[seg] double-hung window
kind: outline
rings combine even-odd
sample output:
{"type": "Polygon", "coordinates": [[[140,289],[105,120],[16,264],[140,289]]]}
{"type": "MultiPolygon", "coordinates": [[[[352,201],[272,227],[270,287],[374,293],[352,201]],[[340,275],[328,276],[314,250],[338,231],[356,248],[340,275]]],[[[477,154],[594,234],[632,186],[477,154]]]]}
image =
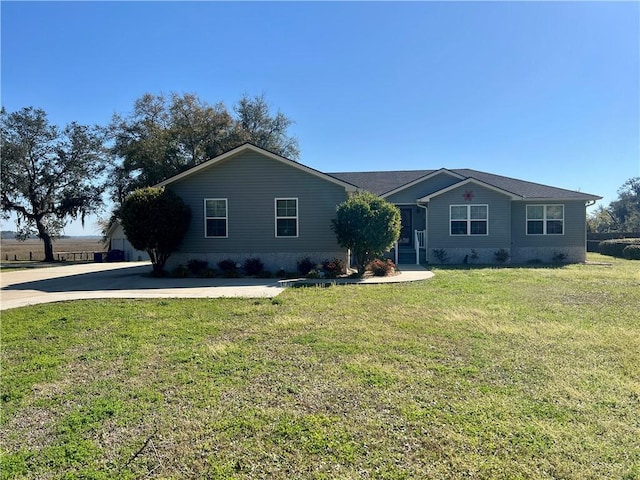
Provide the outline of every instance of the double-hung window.
{"type": "Polygon", "coordinates": [[[488,235],[488,205],[450,205],[450,235],[488,235]]]}
{"type": "Polygon", "coordinates": [[[210,238],[226,238],[228,235],[228,230],[227,226],[228,222],[228,204],[227,199],[205,199],[205,237],[210,238]]]}
{"type": "Polygon", "coordinates": [[[527,235],[564,235],[564,205],[527,205],[526,209],[527,235]]]}
{"type": "Polygon", "coordinates": [[[275,233],[276,237],[298,237],[298,198],[275,198],[275,233]]]}

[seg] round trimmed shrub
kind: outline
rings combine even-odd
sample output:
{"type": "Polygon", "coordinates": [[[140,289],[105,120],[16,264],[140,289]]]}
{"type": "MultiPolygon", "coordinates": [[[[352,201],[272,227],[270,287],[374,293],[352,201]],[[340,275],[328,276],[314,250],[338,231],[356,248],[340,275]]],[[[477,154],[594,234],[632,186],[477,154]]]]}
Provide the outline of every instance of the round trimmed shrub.
{"type": "Polygon", "coordinates": [[[127,196],[121,207],[119,213],[122,226],[127,237],[132,246],[138,250],[143,250],[147,252],[152,262],[154,276],[163,276],[165,264],[172,253],[177,250],[189,226],[191,218],[191,210],[176,193],[162,188],[149,187],[136,190],[127,196]]]}
{"type": "Polygon", "coordinates": [[[634,260],[640,260],[640,245],[634,244],[630,245],[627,245],[623,250],[623,257],[627,259],[634,260]]]}

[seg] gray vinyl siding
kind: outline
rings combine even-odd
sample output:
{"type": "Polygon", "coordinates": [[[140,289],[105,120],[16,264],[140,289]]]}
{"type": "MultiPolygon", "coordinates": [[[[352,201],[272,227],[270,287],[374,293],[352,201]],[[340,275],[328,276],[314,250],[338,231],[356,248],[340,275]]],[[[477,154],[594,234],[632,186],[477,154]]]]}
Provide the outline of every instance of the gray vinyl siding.
{"type": "Polygon", "coordinates": [[[559,254],[566,255],[566,262],[584,262],[586,258],[586,210],[584,200],[578,201],[565,201],[550,200],[546,201],[514,201],[512,207],[513,244],[511,249],[512,259],[515,263],[526,263],[532,261],[552,262],[555,256],[559,254]],[[526,235],[526,205],[564,205],[564,231],[562,235],[526,235]]]}
{"type": "Polygon", "coordinates": [[[557,201],[550,200],[546,201],[514,201],[512,207],[512,223],[513,227],[512,240],[515,247],[564,247],[585,246],[586,238],[586,211],[584,201],[557,201]],[[526,205],[564,205],[564,233],[561,235],[526,235],[526,205]]]}
{"type": "Polygon", "coordinates": [[[421,198],[437,191],[453,185],[455,183],[460,181],[459,179],[444,173],[442,173],[437,175],[398,192],[385,198],[389,202],[397,204],[408,203],[416,203],[417,199],[421,198]]]}
{"type": "Polygon", "coordinates": [[[229,254],[294,252],[340,251],[335,235],[330,227],[331,221],[335,216],[337,205],[348,198],[344,188],[306,172],[254,152],[246,152],[215,164],[211,167],[172,184],[168,187],[179,195],[192,210],[192,222],[179,250],[191,254],[224,252],[229,254]],[[228,202],[227,238],[205,238],[204,200],[208,198],[226,198],[228,202]],[[275,238],[275,198],[298,198],[298,237],[275,238]]]}
{"type": "Polygon", "coordinates": [[[510,223],[511,219],[511,201],[508,196],[480,186],[468,184],[437,196],[431,199],[428,205],[428,218],[429,224],[427,230],[429,249],[469,249],[490,248],[494,249],[509,248],[511,241],[510,223]],[[488,235],[450,235],[450,205],[488,205],[488,235]],[[472,201],[465,201],[463,194],[468,191],[472,191],[474,195],[472,201]]]}

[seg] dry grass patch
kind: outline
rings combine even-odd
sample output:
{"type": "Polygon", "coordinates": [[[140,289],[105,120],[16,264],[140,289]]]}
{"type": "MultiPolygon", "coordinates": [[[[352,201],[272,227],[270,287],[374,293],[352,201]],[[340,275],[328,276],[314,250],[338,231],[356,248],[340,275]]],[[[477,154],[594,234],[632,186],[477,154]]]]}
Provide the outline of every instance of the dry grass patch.
{"type": "MultiPolygon", "coordinates": [[[[86,260],[93,261],[93,252],[101,252],[105,251],[105,247],[100,238],[60,238],[54,240],[53,244],[54,254],[57,260],[58,256],[56,252],[67,252],[60,255],[68,261],[74,259],[73,255],[68,255],[68,252],[76,252],[76,260],[86,260]]],[[[27,260],[40,261],[44,260],[44,249],[43,242],[38,239],[29,239],[24,241],[20,241],[12,239],[2,239],[0,243],[1,261],[25,261],[27,260]]]]}

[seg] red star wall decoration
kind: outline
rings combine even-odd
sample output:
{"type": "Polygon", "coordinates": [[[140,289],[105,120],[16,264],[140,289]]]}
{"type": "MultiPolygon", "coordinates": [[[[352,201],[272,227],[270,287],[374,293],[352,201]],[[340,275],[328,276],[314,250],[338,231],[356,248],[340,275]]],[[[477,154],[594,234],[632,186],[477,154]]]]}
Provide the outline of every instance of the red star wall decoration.
{"type": "Polygon", "coordinates": [[[472,201],[474,194],[472,191],[468,190],[464,192],[463,197],[465,201],[472,201]]]}

